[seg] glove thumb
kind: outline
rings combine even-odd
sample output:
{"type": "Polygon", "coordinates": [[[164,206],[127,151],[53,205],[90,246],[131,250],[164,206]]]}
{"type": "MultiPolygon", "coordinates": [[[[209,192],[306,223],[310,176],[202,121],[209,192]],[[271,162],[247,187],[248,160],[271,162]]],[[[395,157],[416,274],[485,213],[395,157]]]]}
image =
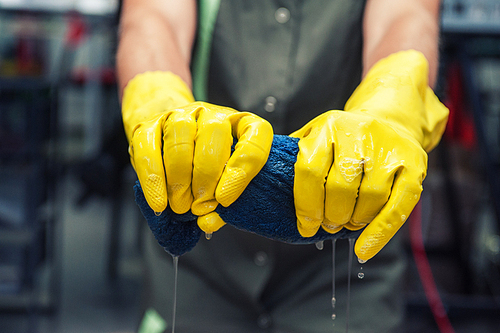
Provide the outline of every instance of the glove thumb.
{"type": "Polygon", "coordinates": [[[201,230],[204,231],[208,238],[215,232],[217,231],[226,224],[219,215],[219,214],[215,212],[212,212],[205,215],[201,216],[198,217],[197,222],[198,225],[201,230]]]}

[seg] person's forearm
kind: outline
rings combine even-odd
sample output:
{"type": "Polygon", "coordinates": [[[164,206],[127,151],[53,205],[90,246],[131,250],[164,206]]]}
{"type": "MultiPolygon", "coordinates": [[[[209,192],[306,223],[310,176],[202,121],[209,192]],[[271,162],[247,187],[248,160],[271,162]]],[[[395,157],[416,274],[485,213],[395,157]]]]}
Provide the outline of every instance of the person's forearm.
{"type": "Polygon", "coordinates": [[[363,73],[363,77],[377,61],[393,53],[403,50],[414,49],[423,53],[429,63],[429,84],[432,88],[435,83],[437,75],[438,66],[439,12],[439,0],[368,0],[365,11],[364,24],[363,73]]]}
{"type": "Polygon", "coordinates": [[[117,56],[117,73],[119,89],[121,93],[129,80],[139,73],[158,70],[165,71],[171,71],[180,76],[190,87],[191,83],[191,76],[189,68],[191,49],[194,37],[196,25],[196,8],[195,1],[182,0],[170,5],[168,0],[124,0],[120,24],[120,35],[117,56]]]}

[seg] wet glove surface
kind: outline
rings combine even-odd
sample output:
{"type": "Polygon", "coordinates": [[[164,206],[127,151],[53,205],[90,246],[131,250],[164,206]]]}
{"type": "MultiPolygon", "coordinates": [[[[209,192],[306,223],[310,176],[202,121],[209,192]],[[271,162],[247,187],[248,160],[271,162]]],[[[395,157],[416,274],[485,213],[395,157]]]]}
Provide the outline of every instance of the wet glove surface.
{"type": "MultiPolygon", "coordinates": [[[[249,184],[245,190],[234,203],[227,207],[220,205],[215,210],[226,223],[238,229],[254,233],[271,239],[294,244],[308,244],[328,239],[349,238],[355,238],[363,231],[350,231],[345,228],[335,234],[331,234],[321,229],[312,237],[305,238],[301,236],[297,229],[296,217],[293,194],[294,168],[298,151],[298,139],[281,135],[275,135],[268,160],[260,172],[249,184]]],[[[145,200],[141,187],[138,183],[134,188],[136,200],[150,228],[158,242],[166,251],[175,256],[181,255],[191,250],[197,243],[202,233],[196,222],[197,217],[190,212],[183,214],[176,214],[168,207],[160,216],[156,216],[145,200]]]]}
{"type": "Polygon", "coordinates": [[[448,111],[428,85],[428,62],[423,54],[415,50],[407,50],[392,54],[378,61],[370,70],[348,100],[343,111],[331,110],[319,115],[290,136],[300,138],[300,149],[295,166],[294,197],[300,234],[306,237],[314,235],[320,228],[332,233],[345,228],[350,230],[365,229],[356,242],[354,250],[359,259],[368,260],[377,254],[392,238],[404,223],[419,200],[423,188],[422,184],[427,172],[427,153],[437,145],[446,125],[448,111]]]}

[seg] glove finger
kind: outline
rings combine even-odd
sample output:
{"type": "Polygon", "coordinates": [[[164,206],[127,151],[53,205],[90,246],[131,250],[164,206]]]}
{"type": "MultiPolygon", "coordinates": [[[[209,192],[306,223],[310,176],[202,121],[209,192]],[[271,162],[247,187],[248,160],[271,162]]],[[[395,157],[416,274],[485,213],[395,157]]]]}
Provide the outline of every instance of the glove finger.
{"type": "Polygon", "coordinates": [[[157,119],[142,123],[135,131],[131,143],[130,152],[132,163],[137,174],[140,183],[143,189],[145,198],[152,210],[157,213],[163,212],[168,204],[166,182],[161,150],[162,148],[162,124],[165,117],[158,117],[157,119]]]}
{"type": "Polygon", "coordinates": [[[333,161],[333,145],[330,140],[331,136],[324,133],[318,133],[313,131],[307,136],[303,138],[299,141],[299,151],[295,165],[294,194],[294,200],[297,218],[297,225],[299,233],[304,237],[311,237],[317,232],[324,218],[325,190],[325,180],[333,161]]]}
{"type": "Polygon", "coordinates": [[[396,165],[388,167],[381,167],[373,168],[372,162],[371,158],[364,161],[364,172],[361,184],[359,188],[359,192],[351,222],[351,226],[360,228],[372,221],[386,203],[391,193],[391,189],[393,184],[396,171],[402,166],[400,162],[396,165]]]}
{"type": "Polygon", "coordinates": [[[206,233],[207,237],[207,238],[213,233],[217,231],[221,228],[226,224],[222,219],[217,212],[212,212],[202,216],[198,216],[197,223],[200,229],[206,233]]]}
{"type": "Polygon", "coordinates": [[[191,187],[194,151],[194,144],[196,133],[196,122],[190,113],[184,112],[173,112],[166,121],[164,127],[164,135],[163,139],[164,147],[164,152],[163,156],[167,183],[168,200],[171,208],[175,213],[180,214],[186,213],[191,207],[193,200],[191,187]]]}
{"type": "Polygon", "coordinates": [[[230,123],[223,116],[219,117],[211,111],[211,113],[201,110],[198,114],[197,124],[198,128],[195,140],[195,147],[193,163],[193,169],[192,188],[194,199],[191,209],[194,215],[201,216],[213,211],[217,207],[218,203],[215,199],[215,191],[220,178],[231,153],[232,139],[230,123]]]}
{"type": "Polygon", "coordinates": [[[363,223],[356,224],[351,221],[344,225],[345,228],[351,231],[356,231],[361,229],[366,226],[366,225],[367,224],[363,223]]]}
{"type": "Polygon", "coordinates": [[[327,227],[334,229],[344,225],[351,219],[356,203],[359,188],[363,174],[363,159],[355,157],[339,157],[336,153],[336,159],[327,179],[326,190],[325,216],[330,225],[327,227]]]}
{"type": "Polygon", "coordinates": [[[328,232],[329,233],[334,234],[338,232],[343,229],[344,226],[338,226],[330,221],[325,217],[321,225],[322,229],[328,232]]]}
{"type": "Polygon", "coordinates": [[[419,200],[422,189],[422,182],[425,176],[425,172],[420,171],[426,169],[401,169],[396,175],[391,194],[389,200],[380,212],[366,228],[359,237],[355,245],[355,252],[359,259],[368,260],[377,254],[390,240],[404,223],[411,212],[419,200]]]}
{"type": "Polygon", "coordinates": [[[226,165],[216,190],[216,198],[219,203],[226,207],[233,203],[241,194],[250,182],[259,172],[267,161],[273,140],[273,131],[272,127],[266,120],[248,113],[236,113],[228,117],[233,126],[233,131],[238,140],[234,150],[226,165]]]}

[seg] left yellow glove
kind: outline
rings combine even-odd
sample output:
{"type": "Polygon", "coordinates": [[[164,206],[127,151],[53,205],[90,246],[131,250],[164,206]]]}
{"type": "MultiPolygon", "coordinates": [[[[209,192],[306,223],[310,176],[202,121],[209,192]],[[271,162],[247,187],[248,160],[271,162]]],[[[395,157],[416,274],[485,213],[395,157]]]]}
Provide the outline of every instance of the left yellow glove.
{"type": "Polygon", "coordinates": [[[124,91],[122,106],[122,116],[129,144],[129,152],[132,164],[137,174],[149,206],[156,212],[160,213],[169,205],[175,213],[183,214],[190,209],[198,217],[198,224],[203,231],[211,234],[225,224],[214,210],[219,202],[226,207],[236,200],[267,160],[273,139],[272,127],[267,121],[253,114],[207,103],[196,102],[186,84],[177,76],[169,72],[147,72],[136,76],[129,82],[124,91]],[[233,137],[239,140],[231,156],[233,137]]]}
{"type": "Polygon", "coordinates": [[[354,231],[367,226],[356,242],[355,251],[360,260],[368,260],[381,250],[404,223],[419,199],[427,168],[427,154],[439,141],[445,127],[448,111],[439,101],[427,84],[428,65],[424,56],[416,51],[410,50],[396,53],[376,63],[346,103],[345,111],[329,111],[319,116],[291,135],[301,138],[295,168],[294,195],[298,229],[303,237],[312,237],[320,227],[333,234],[344,227],[354,231]]]}

